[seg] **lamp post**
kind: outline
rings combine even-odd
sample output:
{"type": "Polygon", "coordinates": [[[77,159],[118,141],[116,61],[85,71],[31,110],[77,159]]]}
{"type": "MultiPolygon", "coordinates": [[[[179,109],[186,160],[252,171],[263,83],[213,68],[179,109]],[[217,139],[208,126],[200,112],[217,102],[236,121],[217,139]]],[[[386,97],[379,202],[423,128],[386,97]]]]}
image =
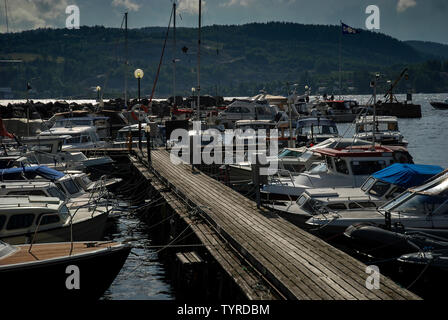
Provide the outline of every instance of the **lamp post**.
{"type": "MultiPolygon", "coordinates": [[[[138,82],[138,103],[140,103],[140,82],[144,75],[144,74],[143,70],[139,69],[137,69],[134,71],[134,75],[138,82]]],[[[139,114],[138,121],[139,127],[138,125],[139,130],[138,139],[139,137],[138,143],[140,151],[142,150],[142,144],[141,125],[141,119],[140,114],[141,110],[139,110],[139,114]]]]}
{"type": "Polygon", "coordinates": [[[97,102],[101,101],[100,100],[100,95],[101,87],[99,86],[96,87],[97,97],[97,102]]]}

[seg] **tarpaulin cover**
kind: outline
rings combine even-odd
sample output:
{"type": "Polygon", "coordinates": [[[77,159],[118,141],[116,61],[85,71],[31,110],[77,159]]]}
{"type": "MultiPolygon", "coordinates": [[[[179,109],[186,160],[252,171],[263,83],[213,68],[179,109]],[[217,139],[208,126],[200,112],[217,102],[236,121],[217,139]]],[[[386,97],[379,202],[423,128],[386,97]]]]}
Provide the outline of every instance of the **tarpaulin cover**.
{"type": "Polygon", "coordinates": [[[28,179],[32,179],[36,177],[36,176],[40,176],[46,179],[54,181],[64,176],[64,173],[58,171],[45,166],[31,166],[27,167],[22,167],[3,169],[0,170],[0,180],[12,180],[21,179],[22,172],[28,179]]]}
{"type": "Polygon", "coordinates": [[[428,165],[412,164],[402,164],[396,163],[392,165],[381,170],[371,175],[375,178],[392,184],[401,186],[405,188],[408,188],[421,185],[427,180],[437,174],[444,170],[439,166],[428,165]]]}

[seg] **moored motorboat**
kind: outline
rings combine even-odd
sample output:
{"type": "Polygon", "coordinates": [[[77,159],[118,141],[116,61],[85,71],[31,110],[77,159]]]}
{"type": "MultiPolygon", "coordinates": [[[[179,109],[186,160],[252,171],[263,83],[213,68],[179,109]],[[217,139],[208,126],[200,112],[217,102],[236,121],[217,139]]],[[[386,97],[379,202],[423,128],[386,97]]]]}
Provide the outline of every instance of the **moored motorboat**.
{"type": "Polygon", "coordinates": [[[50,299],[55,300],[68,299],[99,299],[104,292],[111,284],[121,269],[127,258],[131,249],[130,245],[113,242],[73,242],[53,243],[13,246],[0,241],[0,282],[2,286],[1,296],[3,301],[16,300],[37,300],[50,299]]]}
{"type": "Polygon", "coordinates": [[[448,99],[446,99],[446,100],[442,102],[440,101],[431,101],[430,104],[436,109],[448,109],[448,99]]]}

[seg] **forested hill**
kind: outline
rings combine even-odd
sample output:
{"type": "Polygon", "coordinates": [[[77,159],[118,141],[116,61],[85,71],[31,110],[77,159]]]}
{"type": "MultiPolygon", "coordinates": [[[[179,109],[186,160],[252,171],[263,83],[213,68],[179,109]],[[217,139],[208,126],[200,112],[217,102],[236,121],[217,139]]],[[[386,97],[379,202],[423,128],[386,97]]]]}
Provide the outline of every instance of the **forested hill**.
{"type": "MultiPolygon", "coordinates": [[[[409,67],[409,81],[400,83],[399,91],[434,92],[448,91],[448,62],[441,61],[419,48],[385,35],[363,30],[357,35],[341,35],[340,26],[307,25],[273,22],[248,24],[239,26],[207,26],[202,29],[201,64],[201,94],[238,95],[256,95],[261,88],[275,94],[286,94],[286,82],[309,85],[313,88],[326,87],[329,93],[338,91],[339,67],[339,44],[341,40],[342,76],[342,88],[345,93],[370,93],[369,82],[373,72],[385,73],[384,81],[396,78],[404,67],[409,67]]],[[[124,31],[116,28],[94,27],[82,27],[78,30],[58,29],[43,29],[0,35],[0,59],[22,59],[23,64],[0,63],[0,87],[11,87],[15,97],[25,96],[26,83],[30,82],[33,89],[30,93],[31,97],[95,97],[94,88],[99,85],[104,89],[105,96],[119,96],[124,88],[124,31]]],[[[156,97],[172,95],[173,79],[173,56],[180,60],[176,64],[176,85],[178,94],[189,95],[192,87],[196,85],[197,45],[197,28],[176,28],[176,54],[170,32],[156,90],[156,97]]],[[[135,95],[136,83],[132,73],[135,68],[142,68],[145,73],[142,83],[143,95],[151,93],[165,38],[166,28],[152,27],[128,30],[129,64],[128,81],[130,90],[135,95]]]]}

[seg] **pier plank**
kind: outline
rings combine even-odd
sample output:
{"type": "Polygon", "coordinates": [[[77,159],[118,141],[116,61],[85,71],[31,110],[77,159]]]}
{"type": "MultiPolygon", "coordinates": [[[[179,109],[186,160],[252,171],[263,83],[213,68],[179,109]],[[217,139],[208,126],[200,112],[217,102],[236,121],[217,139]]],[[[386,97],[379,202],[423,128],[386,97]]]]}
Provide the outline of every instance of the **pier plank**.
{"type": "MultiPolygon", "coordinates": [[[[170,160],[170,154],[165,150],[160,149],[151,151],[152,165],[151,170],[173,189],[178,196],[188,199],[192,206],[197,206],[202,217],[209,224],[263,275],[286,297],[292,299],[397,299],[420,299],[407,290],[401,288],[388,278],[382,276],[380,289],[370,290],[366,288],[365,281],[368,275],[365,271],[366,266],[359,261],[265,209],[258,209],[255,203],[221,183],[199,172],[192,173],[191,165],[182,164],[174,165],[170,160]]],[[[221,265],[227,263],[216,252],[214,256],[221,265]]],[[[141,162],[145,162],[146,154],[142,153],[137,155],[141,162]]],[[[236,271],[229,273],[233,276],[238,276],[236,271]]]]}

